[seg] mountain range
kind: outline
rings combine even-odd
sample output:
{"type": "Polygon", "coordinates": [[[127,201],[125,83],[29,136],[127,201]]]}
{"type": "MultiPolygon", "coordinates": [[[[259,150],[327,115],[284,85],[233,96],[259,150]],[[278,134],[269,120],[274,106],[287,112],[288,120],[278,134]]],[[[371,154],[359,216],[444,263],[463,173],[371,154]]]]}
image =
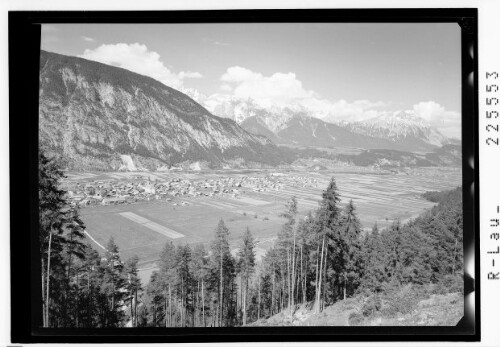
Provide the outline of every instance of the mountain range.
{"type": "Polygon", "coordinates": [[[39,143],[44,150],[62,158],[66,167],[73,170],[160,170],[178,166],[213,167],[211,168],[273,166],[290,163],[304,155],[309,156],[313,153],[325,155],[311,148],[357,148],[365,150],[381,150],[381,152],[367,152],[370,160],[365,159],[366,153],[356,160],[350,157],[342,158],[350,162],[372,162],[375,154],[378,160],[394,151],[434,153],[431,161],[415,161],[422,164],[455,162],[457,158],[449,157],[450,151],[438,152],[442,146],[454,143],[412,112],[385,113],[363,122],[326,122],[312,111],[302,106],[294,105],[286,107],[273,106],[264,108],[251,99],[243,100],[224,95],[206,96],[194,89],[186,88],[176,90],[148,77],[120,68],[80,58],[40,51],[39,143]]]}
{"type": "Polygon", "coordinates": [[[387,112],[362,122],[341,122],[333,123],[322,120],[323,115],[316,116],[315,112],[302,106],[280,107],[275,106],[264,108],[250,99],[244,100],[235,98],[218,96],[207,98],[198,96],[203,104],[216,115],[234,120],[249,132],[267,137],[278,144],[293,144],[307,146],[334,147],[355,147],[369,149],[390,149],[412,151],[429,151],[452,142],[426,121],[410,111],[387,112]]]}

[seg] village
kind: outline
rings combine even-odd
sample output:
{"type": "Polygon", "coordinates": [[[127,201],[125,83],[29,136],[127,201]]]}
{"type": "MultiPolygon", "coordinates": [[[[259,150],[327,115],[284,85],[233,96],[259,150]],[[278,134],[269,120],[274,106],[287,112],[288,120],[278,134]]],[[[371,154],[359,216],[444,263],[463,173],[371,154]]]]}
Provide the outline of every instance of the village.
{"type": "Polygon", "coordinates": [[[159,180],[158,175],[153,180],[149,175],[135,174],[119,179],[114,178],[102,179],[89,179],[83,180],[65,179],[63,188],[67,191],[67,198],[73,206],[88,206],[129,204],[142,201],[160,200],[184,205],[189,204],[185,200],[177,202],[173,199],[181,197],[187,198],[225,196],[236,198],[249,192],[257,192],[278,191],[286,187],[317,187],[318,183],[316,179],[304,176],[293,175],[276,172],[264,175],[248,176],[243,175],[210,177],[203,179],[201,175],[196,179],[183,178],[179,175],[162,177],[164,178],[159,180]]]}

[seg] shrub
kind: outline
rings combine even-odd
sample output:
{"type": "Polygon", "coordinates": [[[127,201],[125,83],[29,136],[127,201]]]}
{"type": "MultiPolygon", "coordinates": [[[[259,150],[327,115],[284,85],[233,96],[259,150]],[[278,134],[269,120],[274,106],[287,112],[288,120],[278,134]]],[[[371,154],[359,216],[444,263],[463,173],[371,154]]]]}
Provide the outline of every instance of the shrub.
{"type": "Polygon", "coordinates": [[[362,314],[361,314],[357,312],[353,312],[349,315],[348,319],[349,325],[354,326],[358,326],[362,324],[364,319],[362,314]]]}
{"type": "Polygon", "coordinates": [[[391,292],[387,293],[386,303],[383,307],[382,312],[389,317],[393,317],[399,314],[408,314],[414,311],[419,301],[419,296],[416,290],[413,289],[411,285],[407,285],[400,290],[392,293],[391,292]]]}
{"type": "Polygon", "coordinates": [[[377,311],[380,311],[382,304],[380,297],[376,295],[372,295],[374,296],[369,297],[367,301],[365,303],[362,308],[362,313],[364,317],[367,317],[371,315],[377,311]]]}
{"type": "Polygon", "coordinates": [[[464,294],[464,281],[462,276],[445,275],[438,283],[436,287],[433,292],[436,294],[459,293],[464,294]]]}
{"type": "Polygon", "coordinates": [[[247,216],[247,213],[245,212],[243,212],[243,216],[247,216]]]}
{"type": "Polygon", "coordinates": [[[268,217],[264,217],[263,220],[266,221],[270,219],[268,217]]]}
{"type": "Polygon", "coordinates": [[[257,213],[256,215],[255,213],[254,218],[257,219],[258,217],[257,213]]]}

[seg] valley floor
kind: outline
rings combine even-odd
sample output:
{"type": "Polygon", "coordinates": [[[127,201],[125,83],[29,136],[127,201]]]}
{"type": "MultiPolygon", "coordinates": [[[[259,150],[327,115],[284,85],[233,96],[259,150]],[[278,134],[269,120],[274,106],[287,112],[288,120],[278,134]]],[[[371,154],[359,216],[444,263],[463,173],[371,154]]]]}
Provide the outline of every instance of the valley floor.
{"type": "MultiPolygon", "coordinates": [[[[332,176],[336,178],[343,205],[352,199],[364,229],[370,230],[376,222],[381,230],[397,219],[404,222],[434,205],[420,196],[424,192],[451,189],[461,184],[461,170],[453,168],[418,168],[392,173],[386,171],[349,168],[309,171],[299,167],[294,169],[270,170],[223,170],[215,172],[182,172],[128,173],[124,172],[102,173],[68,173],[68,184],[96,182],[105,180],[119,182],[137,182],[134,176],[141,175],[146,181],[165,182],[172,179],[183,180],[195,183],[207,180],[240,180],[244,177],[257,180],[273,180],[276,187],[238,187],[239,195],[221,193],[215,196],[179,196],[166,200],[139,201],[131,204],[85,207],[81,208],[81,217],[87,227],[87,231],[97,243],[104,245],[112,236],[119,247],[124,259],[136,254],[140,258],[141,278],[146,284],[155,267],[154,263],[164,244],[171,239],[176,244],[209,243],[213,236],[213,231],[220,219],[224,220],[230,231],[230,245],[234,253],[245,229],[249,227],[258,242],[256,250],[258,259],[271,246],[284,221],[280,216],[287,201],[293,196],[297,197],[299,213],[302,217],[317,207],[323,190],[332,176]],[[175,239],[167,235],[177,235],[175,239]],[[136,218],[125,218],[132,215],[136,218]]],[[[103,251],[96,243],[96,250],[103,251]]]]}

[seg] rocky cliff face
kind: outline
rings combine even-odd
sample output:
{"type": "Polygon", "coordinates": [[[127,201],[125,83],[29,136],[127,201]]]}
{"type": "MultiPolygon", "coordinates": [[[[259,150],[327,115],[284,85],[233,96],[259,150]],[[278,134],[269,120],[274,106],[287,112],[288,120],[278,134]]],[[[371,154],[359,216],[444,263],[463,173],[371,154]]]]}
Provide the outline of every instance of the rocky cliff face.
{"type": "Polygon", "coordinates": [[[158,169],[189,162],[203,162],[214,167],[221,167],[235,162],[253,165],[270,165],[279,164],[279,149],[265,137],[249,134],[232,120],[216,117],[185,94],[168,87],[153,79],[126,70],[87,60],[42,51],[40,62],[39,144],[48,151],[60,155],[70,169],[96,169],[107,170],[130,169],[158,169]]]}

